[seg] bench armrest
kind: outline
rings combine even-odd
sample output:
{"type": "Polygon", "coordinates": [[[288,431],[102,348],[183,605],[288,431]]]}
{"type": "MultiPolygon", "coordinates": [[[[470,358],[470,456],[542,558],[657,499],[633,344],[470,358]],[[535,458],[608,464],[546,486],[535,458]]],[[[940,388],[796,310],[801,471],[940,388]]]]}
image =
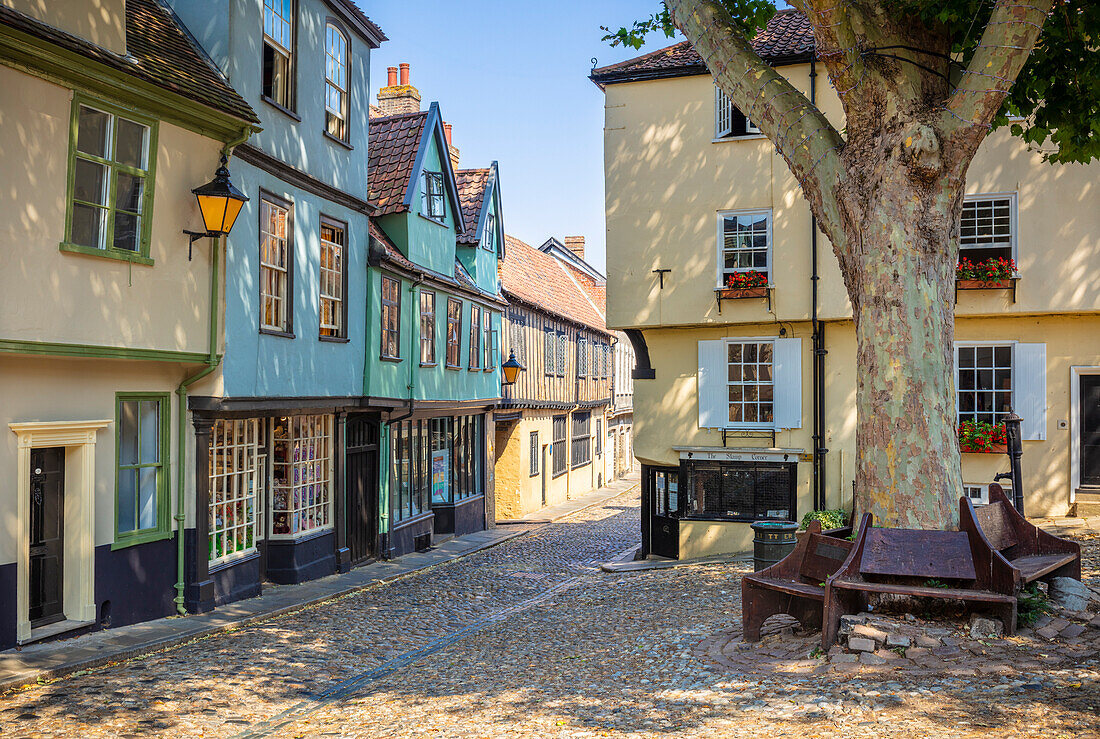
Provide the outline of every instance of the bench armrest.
{"type": "Polygon", "coordinates": [[[970,497],[962,496],[959,501],[960,513],[960,530],[967,533],[976,574],[976,583],[979,588],[1013,596],[1022,586],[1022,577],[1020,571],[1011,564],[989,541],[978,520],[970,497]]]}
{"type": "Polygon", "coordinates": [[[1003,501],[1006,513],[1015,529],[1021,544],[1026,544],[1026,550],[1020,554],[1073,554],[1080,558],[1080,546],[1075,542],[1057,537],[1035,526],[1019,513],[1004,492],[1002,487],[995,482],[989,485],[989,498],[991,503],[997,500],[1003,501]]]}
{"type": "Polygon", "coordinates": [[[839,578],[858,577],[860,564],[868,531],[872,527],[873,516],[869,512],[863,514],[854,546],[842,565],[826,582],[827,590],[833,581],[839,578]]]}

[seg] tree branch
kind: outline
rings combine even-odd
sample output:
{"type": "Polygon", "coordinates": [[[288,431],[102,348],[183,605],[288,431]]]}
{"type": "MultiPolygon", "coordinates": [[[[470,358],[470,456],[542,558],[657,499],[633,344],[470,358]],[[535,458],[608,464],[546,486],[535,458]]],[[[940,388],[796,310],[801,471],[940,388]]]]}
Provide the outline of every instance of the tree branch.
{"type": "Polygon", "coordinates": [[[1043,25],[1052,7],[1052,0],[997,0],[981,39],[957,87],[943,106],[941,128],[960,144],[959,161],[968,163],[989,130],[993,118],[1000,109],[1005,97],[1023,68],[1040,36],[1043,25]]]}
{"type": "Polygon", "coordinates": [[[860,85],[866,74],[865,63],[860,50],[860,38],[855,29],[856,11],[849,0],[801,0],[792,4],[804,13],[810,21],[815,36],[817,57],[825,63],[834,87],[843,103],[851,92],[860,85]]]}
{"type": "Polygon", "coordinates": [[[720,2],[712,0],[668,0],[674,21],[703,59],[718,85],[774,145],[800,183],[823,230],[836,245],[845,241],[834,187],[844,176],[839,154],[844,145],[844,139],[823,114],[784,77],[762,60],[720,2]]]}

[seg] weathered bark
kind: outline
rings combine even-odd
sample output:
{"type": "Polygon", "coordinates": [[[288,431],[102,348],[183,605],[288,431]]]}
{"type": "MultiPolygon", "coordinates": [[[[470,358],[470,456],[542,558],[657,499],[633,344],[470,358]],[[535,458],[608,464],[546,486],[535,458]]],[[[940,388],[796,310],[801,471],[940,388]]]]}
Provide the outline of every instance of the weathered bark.
{"type": "Polygon", "coordinates": [[[666,0],[674,20],[706,62],[717,83],[775,145],[800,183],[814,215],[833,245],[853,308],[857,341],[857,511],[872,511],[878,523],[918,528],[954,528],[957,524],[957,500],[962,490],[953,383],[954,289],[958,225],[967,169],[1009,87],[1034,47],[1053,0],[998,0],[978,48],[956,88],[949,83],[952,40],[941,30],[895,16],[883,0],[790,0],[810,18],[821,59],[845,109],[844,137],[809,101],[756,55],[721,3],[710,0],[666,0]]]}

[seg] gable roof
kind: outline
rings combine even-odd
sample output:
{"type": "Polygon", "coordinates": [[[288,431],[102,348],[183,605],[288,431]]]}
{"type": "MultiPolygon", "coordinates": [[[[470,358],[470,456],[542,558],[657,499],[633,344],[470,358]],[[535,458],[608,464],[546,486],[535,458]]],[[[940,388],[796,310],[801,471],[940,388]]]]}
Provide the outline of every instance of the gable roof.
{"type": "Polygon", "coordinates": [[[368,149],[368,198],[378,206],[380,215],[411,211],[416,182],[421,172],[430,143],[434,139],[443,168],[445,186],[452,202],[456,232],[461,235],[466,228],[454,172],[448,151],[438,103],[433,102],[427,111],[399,115],[371,118],[369,122],[368,149]]]}
{"type": "Polygon", "coordinates": [[[589,279],[601,282],[606,282],[606,277],[594,267],[582,258],[578,256],[555,237],[551,237],[539,247],[539,250],[555,257],[579,272],[587,275],[589,279]]]}
{"type": "Polygon", "coordinates": [[[373,48],[378,48],[381,43],[388,40],[381,28],[362,12],[352,0],[325,0],[326,4],[339,15],[342,19],[353,27],[369,44],[373,48]]]}
{"type": "Polygon", "coordinates": [[[556,258],[537,249],[510,235],[506,235],[507,255],[500,263],[500,274],[502,290],[506,297],[538,308],[547,313],[560,316],[568,320],[608,334],[604,315],[578,280],[573,277],[566,266],[556,258]]]}
{"type": "Polygon", "coordinates": [[[457,242],[465,244],[478,244],[481,228],[481,219],[484,197],[491,179],[491,168],[456,170],[455,174],[463,216],[467,226],[467,231],[457,237],[457,242]]]}
{"type": "Polygon", "coordinates": [[[158,0],[126,0],[126,55],[118,54],[0,4],[0,24],[45,41],[180,96],[252,124],[260,124],[257,115],[244,99],[231,87],[225,77],[193,41],[178,18],[158,0]]]}
{"type": "MultiPolygon", "coordinates": [[[[623,62],[593,69],[589,77],[598,85],[703,74],[709,74],[706,64],[687,40],[623,62]]],[[[752,41],[753,49],[768,63],[774,66],[808,61],[814,56],[815,46],[812,28],[807,17],[797,10],[785,9],[777,12],[764,28],[760,29],[752,41]]]]}

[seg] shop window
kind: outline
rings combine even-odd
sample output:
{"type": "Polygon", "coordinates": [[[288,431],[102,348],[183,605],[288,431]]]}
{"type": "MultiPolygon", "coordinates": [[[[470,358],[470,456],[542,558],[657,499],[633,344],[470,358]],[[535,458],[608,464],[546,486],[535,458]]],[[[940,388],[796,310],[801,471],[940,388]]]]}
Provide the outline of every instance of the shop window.
{"type": "Polygon", "coordinates": [[[68,195],[68,225],[62,250],[96,254],[149,264],[149,232],[155,152],[156,127],[154,121],[116,113],[114,107],[85,101],[77,95],[74,100],[70,155],[71,176],[68,195]]]}
{"type": "Polygon", "coordinates": [[[541,451],[539,445],[539,435],[537,431],[530,432],[529,449],[529,476],[533,477],[540,474],[541,451]]]}
{"type": "Polygon", "coordinates": [[[272,436],[272,479],[271,538],[292,538],[315,531],[332,527],[332,488],[333,470],[332,415],[308,415],[275,418],[272,436]]]}
{"type": "Polygon", "coordinates": [[[294,0],[264,0],[262,78],[262,96],[288,110],[294,109],[293,71],[294,67],[294,0]]]}
{"type": "Polygon", "coordinates": [[[591,412],[574,412],[573,417],[570,460],[572,469],[591,463],[591,412]]]}
{"type": "Polygon", "coordinates": [[[558,477],[567,471],[566,453],[566,439],[567,415],[553,416],[553,428],[552,461],[553,467],[552,472],[554,477],[558,477]]]}
{"type": "Polygon", "coordinates": [[[771,237],[771,211],[727,211],[718,214],[719,262],[718,287],[725,287],[729,278],[736,273],[755,272],[770,275],[771,237]]]}
{"type": "Polygon", "coordinates": [[[449,298],[447,306],[447,352],[446,361],[447,367],[456,369],[460,367],[461,361],[462,304],[459,299],[449,298]]]}
{"type": "Polygon", "coordinates": [[[385,359],[400,360],[400,316],[401,284],[399,280],[384,276],[381,279],[381,356],[385,359]]]}
{"type": "Polygon", "coordinates": [[[469,363],[468,368],[471,370],[480,369],[481,355],[481,309],[477,306],[471,306],[471,319],[469,345],[469,363]]]}
{"type": "Polygon", "coordinates": [[[291,332],[290,288],[292,256],[291,227],[291,207],[289,203],[265,194],[261,199],[260,220],[260,289],[261,305],[260,326],[262,330],[285,334],[291,332]]]}
{"type": "Polygon", "coordinates": [[[484,464],[484,417],[479,415],[435,418],[400,422],[391,426],[391,514],[395,522],[407,520],[429,511],[431,504],[448,504],[483,494],[484,464]]]}
{"type": "Polygon", "coordinates": [[[344,296],[346,289],[346,275],[345,252],[346,228],[345,224],[322,217],[320,228],[320,262],[319,285],[320,320],[320,337],[325,338],[346,338],[346,314],[344,296]]]}
{"type": "Polygon", "coordinates": [[[650,469],[650,488],[652,492],[653,508],[654,514],[660,516],[675,516],[679,514],[679,503],[678,492],[679,472],[675,470],[668,470],[650,469]]]}
{"type": "Polygon", "coordinates": [[[442,222],[445,217],[445,209],[443,175],[439,172],[431,172],[425,171],[422,177],[422,195],[421,214],[433,220],[442,222]]]}
{"type": "Polygon", "coordinates": [[[347,39],[337,27],[330,23],[326,27],[326,80],[325,103],[326,128],[327,134],[346,142],[349,138],[348,121],[349,98],[348,91],[348,71],[349,67],[347,39]]]}
{"type": "Polygon", "coordinates": [[[256,419],[217,420],[212,427],[209,460],[209,540],[208,542],[210,563],[218,563],[245,555],[255,550],[257,532],[258,508],[263,503],[266,475],[266,420],[256,419]]]}
{"type": "Polygon", "coordinates": [[[796,520],[795,497],[796,465],[788,463],[740,462],[701,462],[689,461],[684,464],[686,479],[685,515],[691,517],[751,521],[767,519],[782,520],[796,520]]]}
{"type": "Polygon", "coordinates": [[[456,502],[483,493],[484,467],[484,415],[454,417],[454,460],[456,484],[455,489],[456,502]]]}
{"type": "Polygon", "coordinates": [[[117,396],[116,429],[117,468],[116,475],[116,515],[115,548],[164,538],[171,536],[170,507],[168,488],[169,436],[169,396],[161,394],[154,395],[139,394],[117,396]]]}
{"type": "Polygon", "coordinates": [[[1010,344],[995,346],[957,346],[957,380],[958,422],[971,421],[992,424],[1000,424],[1013,408],[1013,348],[1010,344]]]}
{"type": "Polygon", "coordinates": [[[960,222],[960,234],[959,241],[960,259],[964,258],[976,264],[992,259],[1013,260],[1015,252],[1015,221],[1016,199],[1014,194],[993,196],[985,195],[965,197],[960,222]]]}
{"type": "Polygon", "coordinates": [[[420,296],[420,365],[432,366],[436,364],[435,307],[435,293],[421,289],[420,296]]]}
{"type": "Polygon", "coordinates": [[[431,491],[431,500],[433,504],[438,503],[444,504],[454,502],[454,476],[452,472],[454,455],[453,440],[453,431],[454,419],[450,417],[430,419],[429,426],[430,458],[429,463],[431,491]]]}

